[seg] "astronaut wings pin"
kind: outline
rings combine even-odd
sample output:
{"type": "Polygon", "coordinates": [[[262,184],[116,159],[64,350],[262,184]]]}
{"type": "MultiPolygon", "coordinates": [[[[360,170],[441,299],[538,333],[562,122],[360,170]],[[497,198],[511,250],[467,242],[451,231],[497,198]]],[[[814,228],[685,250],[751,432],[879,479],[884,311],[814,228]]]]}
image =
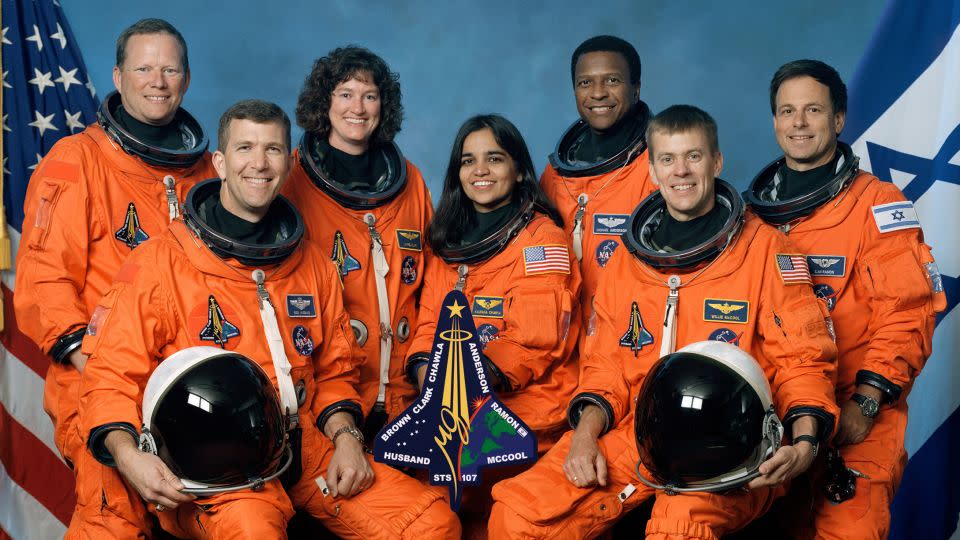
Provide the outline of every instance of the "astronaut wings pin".
{"type": "Polygon", "coordinates": [[[478,485],[481,481],[481,468],[530,462],[537,458],[537,442],[534,433],[495,396],[482,361],[480,343],[467,298],[461,291],[451,291],[444,299],[437,324],[437,329],[421,394],[414,403],[379,432],[374,443],[374,454],[376,461],[405,467],[428,468],[431,484],[449,486],[451,509],[459,508],[465,486],[478,485]]]}

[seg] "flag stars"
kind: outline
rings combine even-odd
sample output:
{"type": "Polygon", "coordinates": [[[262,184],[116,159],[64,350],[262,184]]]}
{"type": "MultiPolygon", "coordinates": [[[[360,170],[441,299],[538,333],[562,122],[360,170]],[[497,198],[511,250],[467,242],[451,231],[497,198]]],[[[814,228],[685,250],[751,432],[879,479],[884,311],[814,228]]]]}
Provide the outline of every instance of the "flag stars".
{"type": "Polygon", "coordinates": [[[2,44],[11,44],[12,46],[12,42],[7,38],[7,32],[9,31],[9,27],[3,27],[2,30],[2,44]]]}
{"type": "Polygon", "coordinates": [[[37,128],[40,132],[40,137],[43,137],[46,130],[59,130],[52,122],[54,114],[51,114],[47,116],[43,116],[39,111],[35,111],[35,120],[27,125],[37,128]]]}
{"type": "Polygon", "coordinates": [[[7,175],[12,175],[11,171],[7,168],[7,164],[8,158],[4,156],[3,161],[3,165],[2,169],[4,174],[7,175]]]}
{"type": "Polygon", "coordinates": [[[84,129],[84,125],[80,118],[82,111],[79,111],[72,115],[68,110],[64,109],[64,114],[66,119],[66,123],[71,132],[75,129],[84,129]]]}
{"type": "Polygon", "coordinates": [[[49,36],[51,38],[59,41],[61,46],[61,50],[65,49],[66,43],[67,45],[67,40],[62,28],[58,22],[57,25],[57,32],[49,36]]]}
{"type": "Polygon", "coordinates": [[[892,219],[899,222],[906,218],[903,212],[899,210],[896,210],[892,212],[892,219]]]}
{"type": "Polygon", "coordinates": [[[42,40],[39,29],[37,25],[33,25],[34,34],[26,39],[26,41],[34,41],[37,45],[38,51],[43,51],[43,45],[42,40]]]}
{"type": "Polygon", "coordinates": [[[75,84],[79,86],[82,84],[75,76],[79,68],[75,68],[69,71],[65,70],[62,66],[57,66],[60,72],[60,76],[54,82],[63,83],[65,93],[69,91],[70,85],[75,84]]]}
{"type": "Polygon", "coordinates": [[[36,162],[32,165],[27,168],[30,170],[35,170],[36,168],[39,164],[42,158],[42,156],[38,153],[35,154],[36,158],[36,162]]]}
{"type": "Polygon", "coordinates": [[[5,88],[12,88],[12,87],[6,80],[7,74],[8,76],[9,71],[3,71],[2,76],[2,86],[5,88]]]}
{"type": "Polygon", "coordinates": [[[2,117],[2,127],[3,131],[12,132],[11,128],[8,126],[7,122],[8,114],[3,114],[2,117]]]}
{"type": "Polygon", "coordinates": [[[52,73],[50,72],[43,73],[38,69],[34,67],[35,77],[28,82],[37,86],[38,88],[38,92],[42,95],[46,87],[53,87],[56,85],[51,81],[52,73]]]}
{"type": "Polygon", "coordinates": [[[96,91],[91,79],[90,81],[88,78],[88,81],[84,86],[90,91],[91,97],[96,97],[96,91]]]}

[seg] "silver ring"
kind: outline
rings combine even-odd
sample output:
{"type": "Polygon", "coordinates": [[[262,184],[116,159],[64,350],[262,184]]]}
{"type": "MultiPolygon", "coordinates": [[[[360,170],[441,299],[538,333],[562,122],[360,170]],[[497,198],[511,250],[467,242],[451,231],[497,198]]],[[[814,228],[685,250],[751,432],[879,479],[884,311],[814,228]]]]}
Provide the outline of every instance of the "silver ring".
{"type": "Polygon", "coordinates": [[[155,506],[156,511],[158,512],[162,512],[166,510],[165,506],[159,503],[158,502],[155,506]]]}

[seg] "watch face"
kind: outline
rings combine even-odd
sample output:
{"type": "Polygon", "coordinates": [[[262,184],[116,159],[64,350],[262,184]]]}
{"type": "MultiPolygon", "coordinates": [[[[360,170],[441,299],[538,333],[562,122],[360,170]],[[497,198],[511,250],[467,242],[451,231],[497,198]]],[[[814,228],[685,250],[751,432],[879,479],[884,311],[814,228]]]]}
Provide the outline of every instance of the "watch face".
{"type": "Polygon", "coordinates": [[[867,417],[872,418],[876,416],[878,412],[879,408],[879,403],[875,399],[865,396],[861,396],[858,401],[863,415],[867,417]]]}

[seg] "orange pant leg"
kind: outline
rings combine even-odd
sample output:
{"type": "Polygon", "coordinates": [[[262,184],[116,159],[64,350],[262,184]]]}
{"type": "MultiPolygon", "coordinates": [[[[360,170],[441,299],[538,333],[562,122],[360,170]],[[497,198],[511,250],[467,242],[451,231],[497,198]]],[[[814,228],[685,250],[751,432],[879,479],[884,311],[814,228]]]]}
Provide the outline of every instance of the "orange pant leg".
{"type": "Polygon", "coordinates": [[[115,468],[102,465],[95,459],[91,453],[82,448],[76,457],[74,470],[76,481],[77,505],[65,536],[69,540],[93,540],[149,538],[153,525],[142,500],[136,492],[128,488],[115,468]]]}
{"type": "Polygon", "coordinates": [[[874,539],[887,538],[890,526],[890,506],[906,465],[907,457],[903,444],[907,418],[906,400],[896,407],[882,410],[865,440],[857,444],[841,447],[840,451],[847,466],[863,473],[870,478],[856,478],[856,492],[853,498],[838,504],[831,503],[822,496],[819,489],[815,489],[816,499],[815,505],[817,538],[845,540],[874,539]]]}
{"type": "Polygon", "coordinates": [[[87,449],[80,431],[78,414],[80,374],[72,367],[52,364],[48,370],[45,386],[44,405],[55,425],[55,443],[65,459],[73,465],[77,503],[65,537],[71,539],[150,538],[153,525],[140,498],[136,492],[129,490],[116,469],[100,464],[87,449]]]}
{"type": "Polygon", "coordinates": [[[777,487],[752,490],[748,492],[736,491],[721,494],[701,493],[689,493],[677,495],[668,495],[658,491],[653,507],[651,517],[647,523],[646,538],[654,540],[669,540],[692,539],[715,540],[742,528],[765,513],[770,507],[775,499],[786,492],[785,487],[777,487]]]}
{"type": "Polygon", "coordinates": [[[151,507],[151,512],[158,516],[162,529],[180,538],[240,540],[285,539],[287,525],[294,513],[292,503],[278,480],[269,481],[261,491],[244,490],[226,493],[180,505],[175,509],[157,512],[151,507]]]}
{"type": "Polygon", "coordinates": [[[290,492],[295,507],[304,510],[323,523],[326,528],[342,538],[373,539],[400,539],[419,540],[461,538],[460,522],[439,489],[426,487],[417,480],[389,466],[373,462],[372,456],[367,456],[374,470],[375,480],[370,488],[348,499],[324,494],[317,478],[324,478],[334,450],[333,444],[316,429],[305,427],[303,438],[303,476],[290,492]]]}
{"type": "Polygon", "coordinates": [[[653,490],[644,486],[636,479],[635,468],[638,458],[635,446],[625,429],[612,431],[600,438],[600,447],[608,462],[608,482],[606,487],[578,488],[567,480],[562,470],[562,465],[569,450],[572,432],[568,433],[529,470],[515,477],[498,483],[493,489],[494,502],[489,523],[489,538],[580,538],[593,537],[611,528],[618,519],[654,494],[653,490]],[[628,484],[634,486],[635,491],[621,501],[620,494],[628,484]]]}

